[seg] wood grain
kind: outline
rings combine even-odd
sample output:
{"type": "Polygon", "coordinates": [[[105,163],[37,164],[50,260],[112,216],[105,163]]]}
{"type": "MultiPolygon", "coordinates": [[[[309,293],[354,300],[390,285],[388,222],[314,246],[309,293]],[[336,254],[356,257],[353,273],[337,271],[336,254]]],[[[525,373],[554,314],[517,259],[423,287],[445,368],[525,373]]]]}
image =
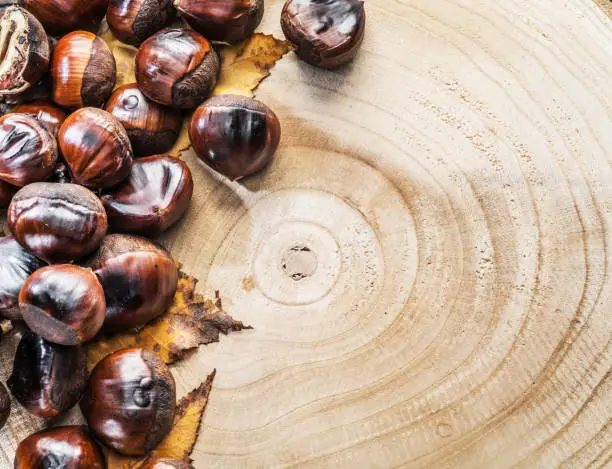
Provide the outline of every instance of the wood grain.
{"type": "MultiPolygon", "coordinates": [[[[280,62],[256,95],[276,111],[284,128],[281,147],[270,169],[240,184],[224,182],[187,153],[196,186],[195,199],[185,221],[162,238],[184,269],[200,278],[204,294],[220,290],[229,314],[254,326],[255,330],[230,336],[174,367],[180,392],[192,389],[215,367],[217,374],[194,457],[196,468],[511,468],[604,468],[612,465],[611,292],[609,245],[612,203],[612,87],[612,22],[592,1],[461,0],[367,0],[368,29],[362,51],[352,65],[335,72],[315,70],[292,56],[280,62]]],[[[280,0],[267,0],[263,32],[279,34],[280,0]]],[[[10,454],[13,437],[30,422],[20,415],[0,436],[5,452],[10,454]]]]}

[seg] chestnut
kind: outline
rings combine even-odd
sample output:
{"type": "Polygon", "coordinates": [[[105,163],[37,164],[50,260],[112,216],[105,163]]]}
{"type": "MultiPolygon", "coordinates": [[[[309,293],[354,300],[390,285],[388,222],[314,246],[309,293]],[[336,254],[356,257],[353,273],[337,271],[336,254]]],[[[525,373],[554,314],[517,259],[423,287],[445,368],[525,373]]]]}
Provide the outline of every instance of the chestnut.
{"type": "Polygon", "coordinates": [[[141,157],[168,152],[176,141],[180,133],[182,125],[182,116],[178,111],[161,105],[150,100],[139,90],[136,84],[128,84],[118,89],[113,93],[105,107],[106,111],[118,119],[125,129],[130,140],[135,157],[141,157]]]}
{"type": "Polygon", "coordinates": [[[50,51],[48,38],[42,25],[35,16],[22,8],[15,6],[10,6],[1,12],[0,21],[0,78],[0,95],[18,95],[23,93],[42,78],[49,68],[50,51]]]}
{"type": "Polygon", "coordinates": [[[132,150],[128,135],[119,121],[109,113],[103,110],[89,107],[80,109],[73,113],[65,120],[60,129],[58,139],[62,154],[71,171],[74,181],[79,184],[96,189],[111,187],[121,182],[129,175],[133,161],[132,150]]]}
{"type": "Polygon", "coordinates": [[[278,118],[271,109],[259,101],[248,97],[233,95],[221,95],[210,99],[197,108],[192,117],[189,129],[189,135],[194,149],[199,158],[215,170],[234,181],[259,171],[268,164],[276,150],[280,140],[281,130],[278,118]]]}
{"type": "Polygon", "coordinates": [[[193,182],[190,169],[182,160],[166,155],[158,155],[136,160],[127,180],[115,190],[101,197],[102,202],[106,210],[110,227],[113,231],[137,233],[150,235],[159,234],[178,221],[188,208],[193,192],[193,182]]]}
{"type": "Polygon", "coordinates": [[[178,280],[178,268],[168,253],[145,238],[119,234],[105,236],[98,252],[86,263],[97,275],[104,290],[106,299],[106,319],[103,327],[105,332],[113,332],[143,325],[165,312],[172,302],[177,288],[178,280]]]}
{"type": "Polygon", "coordinates": [[[0,382],[0,430],[4,427],[7,421],[10,414],[11,407],[11,403],[9,394],[5,386],[0,382]]]}
{"type": "Polygon", "coordinates": [[[21,187],[34,182],[43,181],[51,177],[58,158],[58,152],[56,140],[35,118],[28,115],[11,113],[0,117],[0,179],[10,184],[21,187]]]}
{"type": "Polygon", "coordinates": [[[231,43],[235,43],[250,37],[263,18],[264,10],[264,0],[214,0],[210,1],[192,0],[175,0],[174,4],[182,16],[192,28],[210,40],[231,43]]]}
{"type": "Polygon", "coordinates": [[[103,443],[121,454],[132,456],[144,455],[154,449],[172,429],[176,405],[175,382],[167,365],[155,353],[139,348],[130,348],[113,353],[104,358],[93,370],[85,393],[80,403],[81,410],[95,436],[103,443]]]}
{"type": "Polygon", "coordinates": [[[43,267],[32,274],[23,286],[19,295],[19,303],[24,321],[32,331],[51,342],[63,345],[79,345],[92,339],[101,328],[105,318],[106,304],[103,289],[95,274],[91,270],[69,264],[43,267]]]}
{"type": "Polygon", "coordinates": [[[92,192],[81,186],[73,184],[41,183],[34,183],[23,188],[13,197],[7,213],[7,220],[10,231],[20,244],[37,257],[51,263],[69,262],[83,258],[98,248],[107,230],[107,217],[102,203],[92,192]]]}
{"type": "Polygon", "coordinates": [[[151,459],[145,464],[140,469],[194,469],[194,467],[189,463],[183,460],[172,459],[168,458],[151,459]]]}
{"type": "Polygon", "coordinates": [[[63,110],[48,101],[40,100],[16,106],[13,110],[14,113],[19,113],[26,114],[36,119],[53,137],[57,138],[61,124],[63,123],[67,115],[63,110]]]}
{"type": "Polygon", "coordinates": [[[108,4],[108,0],[12,0],[12,2],[17,3],[24,7],[35,16],[41,22],[48,34],[55,36],[60,36],[75,30],[82,29],[93,32],[97,31],[101,21],[105,15],[108,4]]]}
{"type": "Polygon", "coordinates": [[[60,106],[68,108],[78,108],[86,106],[100,107],[110,95],[114,87],[116,78],[116,65],[114,57],[107,44],[101,38],[90,32],[84,31],[75,31],[61,38],[57,43],[53,53],[50,70],[52,83],[52,100],[60,106]]]}
{"type": "Polygon", "coordinates": [[[20,340],[15,356],[12,373],[7,383],[11,393],[22,406],[31,413],[45,419],[52,418],[68,410],[77,404],[83,394],[87,384],[87,357],[86,350],[83,346],[69,347],[55,344],[47,341],[32,332],[27,331],[20,340]]]}
{"type": "Polygon", "coordinates": [[[17,187],[9,184],[1,180],[0,181],[0,209],[7,209],[15,193],[20,189],[17,187]]]}
{"type": "Polygon", "coordinates": [[[172,4],[172,0],[111,0],[107,12],[106,18],[110,29],[117,38],[122,42],[134,45],[138,45],[143,41],[167,25],[176,16],[176,11],[172,4]]]}
{"type": "Polygon", "coordinates": [[[31,274],[46,265],[45,263],[24,249],[16,240],[13,236],[7,236],[0,239],[0,316],[10,319],[18,320],[22,319],[22,317],[18,302],[19,293],[22,287],[31,274]]]}
{"type": "Polygon", "coordinates": [[[100,447],[91,437],[85,426],[66,426],[62,427],[48,428],[29,436],[20,443],[17,449],[14,462],[14,469],[105,469],[106,465],[100,447]]]}
{"type": "Polygon", "coordinates": [[[160,104],[174,107],[179,109],[190,110],[196,107],[209,96],[216,84],[220,66],[220,61],[216,53],[207,40],[195,31],[171,28],[162,30],[149,38],[139,47],[135,61],[135,71],[138,87],[148,98],[160,104]]]}
{"type": "Polygon", "coordinates": [[[348,62],[355,57],[363,40],[365,29],[365,12],[362,0],[288,0],[284,5],[281,16],[281,25],[286,38],[297,46],[297,53],[299,58],[312,65],[323,68],[335,68],[348,62]]]}

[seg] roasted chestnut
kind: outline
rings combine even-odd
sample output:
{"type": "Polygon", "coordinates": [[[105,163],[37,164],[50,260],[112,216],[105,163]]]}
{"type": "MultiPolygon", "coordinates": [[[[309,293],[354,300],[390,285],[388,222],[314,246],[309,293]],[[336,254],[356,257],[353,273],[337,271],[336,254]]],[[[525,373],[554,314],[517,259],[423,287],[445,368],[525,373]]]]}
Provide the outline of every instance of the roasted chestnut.
{"type": "Polygon", "coordinates": [[[23,318],[30,329],[48,341],[63,345],[79,345],[92,339],[101,328],[105,318],[106,304],[103,290],[96,276],[91,270],[68,264],[43,267],[30,276],[20,291],[19,302],[23,318]]]}
{"type": "Polygon", "coordinates": [[[172,429],[176,403],[175,382],[167,365],[156,355],[150,351],[138,348],[131,348],[112,353],[99,362],[92,372],[86,391],[80,403],[81,410],[95,436],[106,445],[119,453],[132,456],[143,455],[153,450],[172,429]]]}
{"type": "Polygon", "coordinates": [[[124,127],[130,139],[135,157],[140,157],[163,153],[171,149],[178,137],[182,126],[182,117],[178,111],[161,105],[150,100],[139,90],[136,84],[128,84],[116,90],[107,103],[105,109],[119,120],[124,127]]]}
{"type": "Polygon", "coordinates": [[[24,7],[35,16],[41,22],[48,34],[55,36],[59,36],[70,32],[79,29],[95,32],[98,28],[108,6],[108,0],[2,0],[6,2],[16,3],[24,7]]]}
{"type": "Polygon", "coordinates": [[[178,221],[187,209],[191,200],[193,192],[193,181],[189,167],[179,159],[164,155],[159,155],[136,160],[128,179],[114,191],[102,196],[101,199],[107,213],[109,225],[113,231],[137,233],[149,235],[161,233],[178,221]]]}
{"type": "Polygon", "coordinates": [[[9,184],[1,180],[0,181],[0,209],[7,209],[15,193],[20,189],[17,187],[9,184]]]}
{"type": "Polygon", "coordinates": [[[7,213],[8,227],[18,242],[34,255],[50,263],[69,262],[83,258],[97,249],[107,230],[107,217],[102,203],[92,192],[81,186],[73,184],[41,183],[33,183],[23,188],[14,196],[7,213]]]}
{"type": "Polygon", "coordinates": [[[283,7],[281,18],[281,25],[286,38],[296,45],[298,57],[308,63],[321,68],[335,68],[348,62],[355,57],[363,40],[365,29],[365,12],[362,0],[288,0],[283,7]]]}
{"type": "Polygon", "coordinates": [[[5,386],[0,382],[0,429],[2,429],[6,423],[10,414],[11,407],[11,403],[9,394],[5,386]]]}
{"type": "Polygon", "coordinates": [[[121,182],[129,175],[132,164],[132,149],[127,133],[119,121],[109,113],[100,109],[92,108],[82,108],[70,115],[61,126],[58,139],[62,154],[71,171],[75,182],[96,189],[111,187],[121,182]]]}
{"type": "Polygon", "coordinates": [[[207,40],[197,32],[184,29],[165,29],[148,38],[140,47],[135,58],[135,68],[137,84],[141,91],[150,99],[160,104],[188,110],[193,109],[208,97],[216,84],[219,71],[220,63],[218,56],[207,40]]]}
{"type": "Polygon", "coordinates": [[[0,239],[0,316],[10,319],[20,320],[22,318],[18,303],[19,292],[24,284],[31,274],[45,265],[45,263],[24,249],[16,240],[13,236],[7,236],[0,239]]]}
{"type": "Polygon", "coordinates": [[[211,0],[207,1],[195,0],[175,0],[175,6],[190,26],[195,30],[210,40],[232,43],[238,42],[250,37],[263,18],[264,10],[264,0],[211,0]]]}
{"type": "Polygon", "coordinates": [[[0,95],[23,93],[34,84],[39,81],[49,68],[50,51],[48,38],[42,25],[33,15],[22,8],[15,6],[11,6],[1,11],[0,22],[0,80],[0,95]]]}
{"type": "Polygon", "coordinates": [[[63,107],[72,108],[78,108],[86,106],[100,107],[110,95],[114,87],[116,78],[116,65],[114,57],[104,40],[92,33],[85,31],[75,31],[61,38],[56,44],[53,54],[50,68],[52,83],[52,98],[55,103],[63,107]]]}
{"type": "Polygon", "coordinates": [[[31,435],[20,443],[17,449],[14,462],[14,469],[105,469],[106,465],[100,448],[91,437],[85,426],[67,426],[63,427],[48,428],[31,435]]]}
{"type": "Polygon", "coordinates": [[[44,181],[51,177],[58,158],[58,152],[56,140],[35,118],[28,115],[11,113],[0,117],[0,180],[16,186],[24,186],[33,182],[44,181]]]}
{"type": "Polygon", "coordinates": [[[12,373],[7,383],[11,393],[20,404],[31,413],[43,418],[52,418],[68,410],[77,404],[83,393],[87,384],[87,359],[86,350],[83,346],[69,347],[55,344],[48,341],[28,330],[21,339],[17,348],[12,373]]]}
{"type": "Polygon", "coordinates": [[[278,118],[271,109],[259,101],[248,97],[232,95],[221,95],[208,100],[194,111],[189,129],[190,138],[194,149],[199,158],[215,170],[233,180],[239,179],[259,171],[268,164],[276,150],[280,140],[281,130],[278,118]]]}
{"type": "Polygon", "coordinates": [[[108,9],[106,17],[109,27],[115,36],[123,42],[134,45],[137,45],[167,25],[176,16],[176,11],[172,4],[172,0],[111,0],[108,9]]]}
{"type": "Polygon", "coordinates": [[[178,268],[168,253],[144,238],[129,235],[113,234],[105,237],[99,250],[87,264],[97,275],[104,290],[106,298],[106,319],[103,327],[106,332],[112,332],[142,325],[163,314],[172,302],[178,283],[178,268]]]}
{"type": "Polygon", "coordinates": [[[162,458],[158,459],[153,459],[148,461],[141,469],[194,469],[194,467],[189,463],[183,460],[172,459],[168,458],[162,458]]]}
{"type": "Polygon", "coordinates": [[[34,118],[53,136],[57,138],[61,124],[63,123],[67,115],[63,110],[47,101],[35,101],[33,102],[19,105],[13,109],[13,113],[19,113],[26,114],[34,118]]]}

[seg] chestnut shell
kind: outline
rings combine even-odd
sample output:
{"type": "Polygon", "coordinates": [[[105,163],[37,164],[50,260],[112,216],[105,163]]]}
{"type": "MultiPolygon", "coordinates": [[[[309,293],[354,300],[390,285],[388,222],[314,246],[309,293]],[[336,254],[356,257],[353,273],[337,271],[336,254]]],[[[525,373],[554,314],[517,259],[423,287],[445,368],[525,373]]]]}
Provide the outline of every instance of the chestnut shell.
{"type": "Polygon", "coordinates": [[[167,25],[176,16],[176,11],[172,4],[172,0],[111,0],[108,9],[106,17],[109,27],[116,37],[123,42],[134,45],[137,45],[167,25]]]}
{"type": "Polygon", "coordinates": [[[275,113],[263,103],[248,97],[232,95],[223,95],[211,98],[197,108],[192,117],[189,129],[190,140],[198,157],[215,170],[233,180],[239,179],[259,171],[269,163],[279,144],[281,133],[280,123],[275,113]]]}
{"type": "Polygon", "coordinates": [[[0,179],[12,185],[21,187],[31,183],[47,180],[52,176],[58,157],[58,152],[56,140],[35,118],[25,114],[10,113],[0,117],[0,179]]]}
{"type": "Polygon", "coordinates": [[[91,270],[67,264],[43,267],[30,276],[22,288],[19,297],[19,303],[24,320],[31,330],[51,342],[64,345],[79,345],[92,339],[101,328],[105,318],[106,303],[103,290],[96,276],[91,270]]]}
{"type": "Polygon", "coordinates": [[[81,346],[73,347],[68,347],[51,343],[29,331],[22,336],[16,351],[12,373],[7,383],[11,393],[22,406],[33,414],[46,419],[52,418],[76,405],[83,394],[87,384],[87,356],[85,348],[81,346]]]}
{"type": "Polygon", "coordinates": [[[112,230],[119,232],[139,233],[145,235],[152,235],[161,233],[178,221],[188,208],[193,192],[193,182],[190,169],[182,160],[165,155],[158,155],[136,160],[128,179],[114,191],[102,196],[101,199],[107,213],[109,224],[112,230]]]}
{"type": "Polygon", "coordinates": [[[95,32],[98,28],[106,12],[109,0],[20,0],[27,10],[36,16],[50,35],[56,36],[60,36],[75,30],[80,29],[95,32]]]}
{"type": "Polygon", "coordinates": [[[98,277],[104,290],[107,304],[106,319],[103,328],[105,332],[113,332],[143,325],[165,312],[172,302],[178,285],[178,268],[168,253],[145,238],[119,234],[113,234],[105,237],[99,250],[87,263],[98,277]]]}
{"type": "Polygon", "coordinates": [[[73,184],[41,183],[34,183],[23,188],[13,197],[7,213],[8,226],[18,242],[34,255],[50,263],[64,263],[80,259],[92,253],[100,244],[107,230],[107,218],[103,205],[93,193],[84,187],[73,184]]]}
{"type": "Polygon", "coordinates": [[[44,429],[24,439],[18,446],[14,462],[14,469],[105,469],[106,465],[100,448],[90,435],[86,426],[67,426],[44,429]]]}
{"type": "Polygon", "coordinates": [[[20,290],[32,273],[46,265],[43,261],[31,254],[21,246],[13,236],[7,236],[0,239],[0,316],[10,319],[20,320],[22,317],[18,303],[18,299],[20,290]]]}
{"type": "Polygon", "coordinates": [[[161,105],[148,99],[138,88],[136,84],[129,84],[121,87],[114,92],[105,106],[105,110],[118,119],[125,129],[131,142],[135,158],[164,153],[170,150],[176,141],[180,133],[182,125],[182,116],[178,111],[161,105]]]}
{"type": "Polygon", "coordinates": [[[61,126],[58,139],[63,157],[70,169],[75,182],[94,189],[100,189],[114,186],[120,183],[129,175],[133,160],[132,148],[127,133],[119,121],[109,113],[100,109],[88,107],[76,111],[69,116],[61,126]]]}
{"type": "Polygon", "coordinates": [[[297,46],[297,53],[299,58],[312,65],[323,68],[335,68],[348,62],[355,57],[363,41],[365,29],[365,10],[362,0],[289,0],[285,3],[281,16],[281,25],[286,38],[297,46]]]}
{"type": "Polygon", "coordinates": [[[13,197],[19,189],[18,187],[9,184],[1,180],[0,181],[0,209],[7,209],[13,197]]]}
{"type": "Polygon", "coordinates": [[[194,469],[194,467],[189,463],[183,460],[172,459],[168,458],[161,458],[157,459],[153,459],[147,462],[141,469],[194,469]]]}
{"type": "Polygon", "coordinates": [[[190,26],[195,30],[210,40],[224,42],[235,43],[250,37],[263,18],[264,10],[264,0],[175,0],[175,6],[190,26]]]}
{"type": "Polygon", "coordinates": [[[162,30],[149,38],[140,46],[135,59],[135,68],[137,84],[141,91],[150,99],[160,104],[186,110],[194,109],[209,96],[216,84],[220,66],[220,61],[216,53],[207,40],[195,31],[177,28],[171,28],[162,30]]]}
{"type": "Polygon", "coordinates": [[[117,452],[127,455],[143,455],[153,450],[172,429],[176,405],[175,382],[167,365],[155,354],[147,350],[135,348],[118,351],[105,357],[93,370],[85,393],[80,403],[81,410],[91,429],[98,439],[117,452]]]}
{"type": "Polygon", "coordinates": [[[53,136],[57,139],[60,127],[67,116],[66,112],[49,101],[38,100],[25,104],[21,104],[15,107],[12,112],[26,114],[34,118],[53,136]]]}

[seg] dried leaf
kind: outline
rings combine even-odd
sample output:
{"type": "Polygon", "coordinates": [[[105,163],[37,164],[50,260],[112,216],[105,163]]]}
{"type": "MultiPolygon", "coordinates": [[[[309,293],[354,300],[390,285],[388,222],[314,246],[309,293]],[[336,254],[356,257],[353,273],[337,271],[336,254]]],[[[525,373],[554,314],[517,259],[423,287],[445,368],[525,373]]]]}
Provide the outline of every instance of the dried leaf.
{"type": "Polygon", "coordinates": [[[219,297],[214,301],[205,299],[200,295],[195,293],[196,279],[180,271],[179,284],[173,303],[165,314],[150,323],[139,331],[124,332],[107,338],[103,338],[91,344],[88,351],[88,362],[90,370],[106,355],[122,348],[138,346],[153,351],[167,363],[173,363],[183,358],[186,352],[201,345],[219,341],[220,333],[227,334],[232,331],[238,331],[251,328],[235,320],[224,311],[219,297]]]}
{"type": "Polygon", "coordinates": [[[292,43],[277,39],[271,35],[256,33],[246,41],[237,45],[221,48],[220,53],[222,60],[222,67],[219,81],[213,92],[214,95],[229,94],[235,94],[253,96],[253,92],[264,78],[270,75],[270,70],[280,58],[293,49],[292,43]]]}
{"type": "Polygon", "coordinates": [[[183,118],[183,124],[178,138],[174,145],[168,153],[171,157],[172,156],[179,158],[183,152],[188,150],[191,146],[191,142],[189,136],[188,131],[191,119],[191,114],[188,115],[183,118]]]}
{"type": "Polygon", "coordinates": [[[178,403],[172,431],[149,455],[141,459],[120,456],[109,450],[105,450],[107,458],[107,469],[137,469],[146,463],[149,459],[160,458],[170,458],[182,460],[187,460],[192,452],[199,433],[201,423],[216,371],[213,371],[201,385],[186,396],[178,403]]]}
{"type": "Polygon", "coordinates": [[[134,61],[136,56],[137,48],[123,43],[112,34],[105,21],[99,33],[99,34],[109,47],[115,58],[117,75],[115,88],[118,88],[124,85],[136,82],[134,61]]]}

